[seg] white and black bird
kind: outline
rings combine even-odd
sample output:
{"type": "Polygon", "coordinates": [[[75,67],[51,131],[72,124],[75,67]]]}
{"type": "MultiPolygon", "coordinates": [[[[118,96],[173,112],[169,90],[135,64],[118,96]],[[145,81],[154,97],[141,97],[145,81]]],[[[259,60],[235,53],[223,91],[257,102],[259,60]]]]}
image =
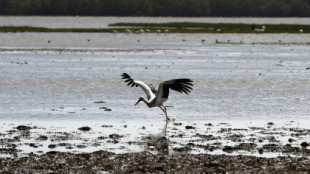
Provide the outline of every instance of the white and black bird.
{"type": "Polygon", "coordinates": [[[135,106],[141,101],[142,101],[149,107],[159,107],[163,111],[165,115],[167,120],[170,120],[167,115],[166,107],[162,104],[168,100],[169,93],[169,89],[171,89],[179,92],[182,93],[188,94],[192,90],[193,82],[192,80],[184,78],[182,79],[174,79],[166,81],[160,83],[157,90],[150,84],[141,81],[137,81],[131,78],[127,73],[123,73],[121,76],[125,81],[125,83],[128,83],[127,86],[136,87],[141,87],[146,94],[147,98],[146,100],[144,97],[140,97],[136,103],[135,106]]]}

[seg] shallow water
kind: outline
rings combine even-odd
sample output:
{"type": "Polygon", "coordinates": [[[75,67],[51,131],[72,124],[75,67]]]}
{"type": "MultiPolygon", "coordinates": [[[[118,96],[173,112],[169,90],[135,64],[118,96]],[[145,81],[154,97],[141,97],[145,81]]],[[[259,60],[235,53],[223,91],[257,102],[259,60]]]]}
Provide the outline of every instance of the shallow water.
{"type": "Polygon", "coordinates": [[[89,49],[97,48],[125,49],[129,48],[132,49],[155,49],[159,48],[162,49],[171,47],[173,49],[180,47],[180,49],[188,49],[185,47],[201,47],[211,45],[215,45],[216,43],[232,45],[306,45],[310,45],[310,34],[254,34],[256,33],[250,34],[179,34],[175,33],[163,34],[156,34],[152,33],[148,34],[104,33],[29,33],[0,33],[0,52],[2,48],[9,48],[13,49],[20,48],[55,48],[66,49],[70,48],[89,49]]]}
{"type": "Polygon", "coordinates": [[[309,120],[309,107],[310,78],[309,71],[310,63],[309,56],[310,50],[308,46],[250,45],[205,45],[176,46],[168,45],[164,48],[160,47],[156,48],[143,47],[122,49],[116,48],[81,50],[77,49],[71,50],[35,49],[28,51],[1,51],[0,56],[0,92],[0,120],[124,120],[133,119],[142,120],[163,120],[164,117],[161,110],[157,108],[150,109],[141,104],[136,107],[132,106],[139,97],[144,95],[141,89],[127,87],[120,77],[123,72],[127,72],[138,80],[146,80],[156,85],[164,80],[185,77],[193,79],[194,83],[194,90],[188,95],[172,92],[171,97],[166,103],[170,117],[176,117],[178,121],[200,120],[309,120]],[[104,103],[94,103],[97,101],[104,101],[104,103]],[[113,110],[105,111],[103,107],[113,110]]]}
{"type": "MultiPolygon", "coordinates": [[[[0,133],[3,151],[11,148],[14,143],[19,154],[42,153],[49,151],[90,152],[97,150],[106,150],[120,153],[146,151],[159,154],[161,149],[153,150],[154,146],[146,146],[164,135],[165,117],[159,108],[148,109],[143,103],[133,107],[139,96],[145,95],[141,89],[127,87],[120,75],[125,72],[130,74],[134,79],[148,81],[156,86],[162,81],[175,78],[191,78],[194,82],[194,90],[188,95],[173,91],[170,98],[166,103],[169,117],[176,119],[177,126],[171,123],[167,126],[167,140],[171,142],[168,147],[170,154],[194,143],[190,153],[200,153],[241,155],[253,155],[263,157],[274,157],[283,155],[298,156],[299,153],[278,150],[271,153],[267,146],[262,154],[257,153],[260,147],[274,143],[281,148],[288,143],[289,138],[295,139],[290,145],[299,148],[302,142],[307,142],[309,138],[309,128],[310,57],[309,34],[240,34],[144,34],[72,33],[0,33],[0,44],[0,133]],[[239,145],[239,139],[231,139],[235,134],[242,135],[240,141],[246,143],[256,143],[257,147],[248,151],[223,152],[223,147],[239,145]],[[33,128],[29,131],[15,131],[18,125],[27,125],[33,128]],[[90,132],[82,132],[77,129],[82,126],[92,127],[90,132]],[[110,138],[111,133],[121,135],[116,141],[110,138]],[[208,135],[221,138],[209,141],[208,135]],[[47,140],[37,140],[42,135],[46,136],[47,140]],[[209,145],[217,147],[213,150],[208,149],[209,145]],[[186,130],[187,125],[196,127],[186,130]],[[216,39],[223,44],[215,44],[216,39]],[[101,127],[109,124],[113,127],[101,127]],[[51,149],[49,145],[57,145],[51,149]],[[272,122],[273,126],[267,125],[272,122]]],[[[0,153],[0,156],[11,156],[16,154],[0,153]]]]}

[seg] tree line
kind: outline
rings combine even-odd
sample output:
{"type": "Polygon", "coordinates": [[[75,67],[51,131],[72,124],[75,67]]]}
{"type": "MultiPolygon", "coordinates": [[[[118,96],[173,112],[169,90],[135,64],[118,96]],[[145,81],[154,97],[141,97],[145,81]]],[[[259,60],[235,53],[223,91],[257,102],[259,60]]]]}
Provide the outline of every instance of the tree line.
{"type": "Polygon", "coordinates": [[[186,16],[191,17],[206,16],[212,16],[235,17],[242,16],[265,17],[310,17],[310,0],[0,0],[0,15],[64,15],[97,16],[186,16]]]}

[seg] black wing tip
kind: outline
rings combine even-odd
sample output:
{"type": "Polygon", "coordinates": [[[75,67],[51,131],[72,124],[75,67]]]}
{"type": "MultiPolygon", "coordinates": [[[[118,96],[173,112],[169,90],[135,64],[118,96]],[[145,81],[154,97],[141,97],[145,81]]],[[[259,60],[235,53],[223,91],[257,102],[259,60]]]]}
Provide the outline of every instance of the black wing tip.
{"type": "Polygon", "coordinates": [[[193,80],[189,79],[177,79],[175,80],[183,85],[188,86],[193,86],[193,80]]]}
{"type": "Polygon", "coordinates": [[[184,93],[188,95],[191,91],[192,90],[193,90],[191,86],[193,86],[193,80],[185,78],[183,79],[176,79],[176,82],[179,83],[180,86],[178,90],[177,91],[181,93],[184,93]]]}
{"type": "Polygon", "coordinates": [[[132,78],[126,73],[124,73],[120,76],[122,76],[122,79],[132,78]]]}
{"type": "Polygon", "coordinates": [[[138,86],[130,76],[131,75],[126,74],[128,73],[124,73],[121,75],[123,80],[124,78],[125,80],[125,84],[126,82],[128,87],[129,86],[131,85],[131,87],[135,87],[133,86],[137,87],[138,87],[138,86]]]}

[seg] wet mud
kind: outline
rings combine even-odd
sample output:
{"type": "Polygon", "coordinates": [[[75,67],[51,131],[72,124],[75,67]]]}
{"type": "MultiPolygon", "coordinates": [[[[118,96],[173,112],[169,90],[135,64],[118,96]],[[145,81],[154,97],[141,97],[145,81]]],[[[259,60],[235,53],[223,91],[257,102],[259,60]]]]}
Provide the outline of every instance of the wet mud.
{"type": "Polygon", "coordinates": [[[26,173],[64,173],[68,172],[79,173],[88,173],[109,172],[114,173],[133,172],[144,173],[148,172],[155,173],[187,172],[192,173],[202,172],[221,173],[229,172],[234,173],[280,173],[310,172],[310,154],[309,143],[310,129],[295,127],[296,123],[291,122],[280,125],[270,122],[260,126],[236,127],[228,123],[209,123],[167,122],[158,134],[149,133],[149,128],[156,126],[151,124],[136,127],[137,133],[132,140],[127,132],[133,124],[117,125],[108,124],[103,125],[76,126],[75,130],[55,131],[55,127],[44,127],[31,124],[17,125],[2,125],[2,130],[0,134],[0,172],[5,173],[21,172],[26,173]]]}
{"type": "Polygon", "coordinates": [[[248,156],[235,156],[219,155],[199,154],[167,155],[159,154],[158,156],[148,152],[133,153],[117,154],[105,151],[98,151],[91,153],[85,153],[77,154],[62,152],[51,151],[42,155],[30,154],[26,157],[15,159],[10,158],[0,159],[0,170],[4,173],[12,173],[16,172],[23,173],[79,173],[98,173],[102,172],[113,173],[172,173],[176,172],[197,173],[205,172],[210,173],[223,173],[227,172],[232,173],[282,173],[284,170],[286,173],[305,172],[303,173],[309,172],[310,159],[306,158],[278,157],[279,158],[264,158],[248,156]]]}

